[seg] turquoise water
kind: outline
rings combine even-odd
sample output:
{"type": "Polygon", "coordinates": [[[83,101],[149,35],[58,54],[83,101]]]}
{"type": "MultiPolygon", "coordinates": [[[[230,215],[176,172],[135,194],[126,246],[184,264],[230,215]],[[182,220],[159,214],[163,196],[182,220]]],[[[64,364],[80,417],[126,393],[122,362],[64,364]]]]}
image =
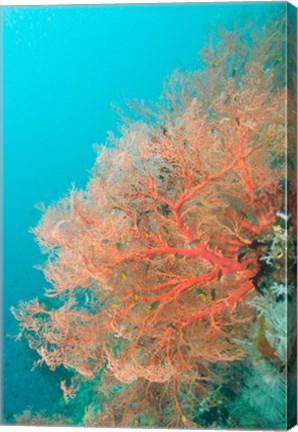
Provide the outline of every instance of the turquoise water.
{"type": "Polygon", "coordinates": [[[64,372],[49,373],[46,367],[31,370],[36,355],[28,351],[25,341],[17,342],[11,337],[18,332],[17,324],[10,311],[10,307],[17,304],[20,299],[27,300],[42,295],[46,283],[41,272],[32,267],[44,260],[28,229],[38,222],[41,213],[33,207],[41,201],[47,205],[70,189],[73,182],[80,188],[86,184],[95,158],[93,143],[104,143],[109,130],[117,131],[118,116],[111,108],[112,103],[125,109],[125,101],[135,98],[154,102],[161,93],[163,81],[175,68],[193,70],[200,66],[198,53],[204,45],[211,30],[219,24],[230,25],[234,20],[243,21],[250,17],[257,27],[271,14],[284,7],[284,3],[268,4],[249,4],[126,6],[75,7],[24,7],[2,8],[1,13],[3,44],[3,77],[4,219],[4,273],[3,282],[4,304],[3,312],[4,320],[3,346],[4,350],[4,420],[9,423],[13,421],[13,415],[21,412],[30,405],[34,411],[45,409],[50,413],[53,402],[61,395],[57,375],[64,372]]]}

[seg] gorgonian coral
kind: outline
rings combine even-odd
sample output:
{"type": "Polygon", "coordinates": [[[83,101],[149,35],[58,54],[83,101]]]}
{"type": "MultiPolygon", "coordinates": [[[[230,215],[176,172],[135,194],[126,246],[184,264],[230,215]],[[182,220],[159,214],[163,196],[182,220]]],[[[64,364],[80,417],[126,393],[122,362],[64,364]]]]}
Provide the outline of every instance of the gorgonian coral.
{"type": "Polygon", "coordinates": [[[276,212],[283,207],[284,184],[283,180],[285,141],[285,100],[287,91],[281,78],[285,72],[284,51],[284,23],[269,25],[260,35],[250,30],[225,32],[221,30],[218,44],[203,51],[205,69],[191,73],[175,73],[165,87],[163,103],[151,110],[142,107],[143,119],[123,125],[120,139],[112,138],[111,145],[99,147],[95,168],[85,190],[72,189],[68,195],[46,209],[40,223],[33,231],[43,252],[49,255],[43,271],[52,288],[45,295],[56,299],[50,307],[37,300],[22,304],[13,311],[30,346],[52,370],[61,365],[77,374],[74,388],[61,383],[66,400],[74,396],[81,380],[95,380],[93,396],[86,407],[85,424],[112,426],[146,424],[140,418],[153,418],[156,426],[195,426],[196,408],[214,382],[224,380],[215,370],[214,364],[224,366],[245,356],[245,343],[255,312],[246,302],[259,294],[260,256],[267,247],[264,241],[276,219],[276,212]]]}

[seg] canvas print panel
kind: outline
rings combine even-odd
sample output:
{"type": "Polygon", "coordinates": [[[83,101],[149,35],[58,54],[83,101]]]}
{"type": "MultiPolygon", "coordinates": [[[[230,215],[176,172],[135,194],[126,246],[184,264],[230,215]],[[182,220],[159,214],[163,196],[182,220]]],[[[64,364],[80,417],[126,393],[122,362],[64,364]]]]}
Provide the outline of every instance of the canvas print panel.
{"type": "Polygon", "coordinates": [[[244,4],[7,8],[1,10],[4,39],[4,101],[4,389],[3,424],[122,427],[285,429],[296,422],[296,103],[296,10],[285,3],[265,4],[244,4]],[[96,154],[89,150],[100,136],[103,143],[94,146],[96,154]]]}

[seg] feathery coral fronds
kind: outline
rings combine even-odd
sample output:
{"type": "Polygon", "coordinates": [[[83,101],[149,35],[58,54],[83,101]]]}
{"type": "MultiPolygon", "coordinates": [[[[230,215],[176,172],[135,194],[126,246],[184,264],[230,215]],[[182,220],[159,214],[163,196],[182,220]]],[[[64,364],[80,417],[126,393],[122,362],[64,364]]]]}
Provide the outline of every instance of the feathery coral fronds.
{"type": "MultiPolygon", "coordinates": [[[[278,22],[258,38],[255,34],[222,33],[220,45],[204,52],[206,67],[203,71],[187,74],[176,73],[166,88],[164,105],[151,112],[146,111],[143,121],[130,123],[122,128],[122,136],[109,147],[100,147],[92,177],[85,191],[72,189],[69,195],[49,207],[33,232],[41,248],[49,256],[43,271],[52,288],[45,295],[60,298],[60,306],[48,309],[37,302],[26,303],[13,311],[29,341],[30,346],[52,370],[60,364],[92,380],[106,364],[99,393],[103,399],[100,413],[96,414],[92,404],[86,412],[86,424],[105,425],[136,425],[141,415],[156,419],[156,426],[194,426],[195,408],[216,377],[212,372],[212,364],[225,364],[242,358],[247,353],[241,341],[245,340],[255,311],[246,304],[256,296],[257,276],[260,268],[259,256],[267,249],[265,245],[254,246],[269,233],[283,202],[282,188],[286,89],[276,84],[284,69],[284,63],[274,61],[280,54],[284,42],[282,28],[278,22]],[[115,395],[112,390],[118,382],[123,389],[115,395]]],[[[64,383],[62,388],[67,397],[72,397],[64,383]]]]}

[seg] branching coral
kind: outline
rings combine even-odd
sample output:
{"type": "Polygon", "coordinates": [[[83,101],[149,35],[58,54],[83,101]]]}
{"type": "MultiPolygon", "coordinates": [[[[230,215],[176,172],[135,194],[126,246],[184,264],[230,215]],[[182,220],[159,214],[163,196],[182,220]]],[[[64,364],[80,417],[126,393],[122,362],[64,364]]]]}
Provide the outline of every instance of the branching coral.
{"type": "MultiPolygon", "coordinates": [[[[262,241],[270,231],[278,210],[283,207],[283,192],[282,188],[286,89],[276,83],[284,71],[283,52],[284,39],[283,26],[279,23],[266,28],[260,36],[252,32],[221,32],[220,44],[203,52],[206,67],[203,71],[187,74],[175,73],[165,89],[165,99],[162,106],[144,112],[144,120],[131,122],[122,128],[122,137],[112,140],[112,145],[98,148],[98,155],[90,182],[84,192],[72,188],[69,195],[47,208],[39,224],[33,231],[42,250],[49,255],[43,271],[52,288],[45,293],[49,297],[58,298],[57,306],[47,307],[37,299],[12,310],[31,346],[52,370],[61,365],[90,380],[103,373],[85,414],[85,424],[115,426],[146,424],[160,426],[195,426],[196,409],[211,383],[221,379],[212,372],[212,364],[226,364],[242,358],[246,354],[245,343],[255,311],[246,303],[257,295],[260,256],[266,248],[262,241]],[[121,392],[112,390],[121,383],[121,392]]],[[[65,381],[61,388],[68,398],[73,398],[75,390],[67,388],[65,381]]]]}
{"type": "Polygon", "coordinates": [[[284,297],[281,301],[276,301],[275,292],[270,286],[265,295],[254,299],[250,304],[257,309],[259,317],[253,328],[255,334],[248,347],[248,358],[247,365],[251,365],[246,371],[242,368],[242,374],[244,381],[239,397],[229,405],[235,425],[243,427],[257,427],[285,429],[292,420],[287,417],[287,404],[289,404],[294,413],[295,407],[293,398],[296,390],[296,380],[292,379],[288,384],[289,377],[294,378],[296,367],[296,355],[294,351],[296,335],[296,317],[297,305],[295,298],[288,300],[284,297]]]}
{"type": "Polygon", "coordinates": [[[263,295],[254,297],[249,303],[257,312],[257,319],[251,328],[251,336],[246,343],[247,349],[247,360],[245,365],[241,365],[241,373],[243,384],[238,397],[228,405],[235,425],[243,427],[259,427],[285,429],[295,422],[296,368],[296,345],[297,341],[296,324],[297,305],[296,284],[296,246],[295,237],[292,230],[290,215],[286,222],[287,228],[285,227],[284,220],[281,220],[283,227],[279,225],[274,225],[271,233],[265,237],[270,243],[272,261],[268,264],[271,269],[264,278],[263,295]],[[281,239],[285,244],[283,248],[277,247],[281,239]]]}

